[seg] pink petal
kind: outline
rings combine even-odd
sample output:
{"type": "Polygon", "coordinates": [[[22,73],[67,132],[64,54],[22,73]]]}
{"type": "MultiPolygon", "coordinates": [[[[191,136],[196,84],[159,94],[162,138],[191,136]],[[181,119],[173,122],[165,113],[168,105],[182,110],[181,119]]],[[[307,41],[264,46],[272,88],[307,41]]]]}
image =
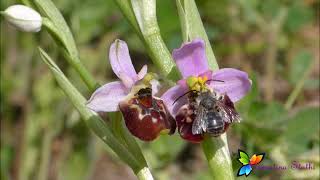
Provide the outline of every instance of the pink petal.
{"type": "Polygon", "coordinates": [[[147,68],[148,70],[147,65],[144,65],[141,69],[137,76],[138,80],[140,80],[144,78],[144,77],[147,73],[147,68]]]}
{"type": "Polygon", "coordinates": [[[87,107],[94,111],[99,112],[109,112],[118,111],[118,106],[120,101],[124,100],[128,93],[128,89],[120,82],[119,81],[115,81],[104,85],[96,90],[92,95],[88,102],[87,103],[87,107]]]}
{"type": "Polygon", "coordinates": [[[225,81],[223,82],[211,81],[209,85],[212,88],[220,93],[226,93],[233,102],[235,102],[239,100],[246,95],[249,91],[251,87],[251,81],[249,78],[247,73],[236,69],[230,68],[225,68],[217,71],[213,73],[212,78],[212,79],[216,80],[225,81]]]}
{"type": "Polygon", "coordinates": [[[128,89],[129,89],[133,86],[135,82],[132,78],[128,76],[124,73],[120,73],[119,76],[119,78],[122,82],[124,86],[128,89]]]}
{"type": "Polygon", "coordinates": [[[180,108],[182,106],[187,103],[187,95],[182,97],[176,102],[175,101],[182,95],[188,91],[187,87],[183,87],[178,85],[176,85],[167,90],[161,97],[161,98],[165,103],[169,111],[174,117],[180,108]]]}
{"type": "Polygon", "coordinates": [[[205,42],[201,39],[195,39],[193,41],[182,45],[182,47],[173,51],[173,57],[175,61],[180,72],[184,79],[192,75],[193,76],[197,76],[209,70],[208,65],[208,64],[205,52],[205,42]]]}
{"type": "Polygon", "coordinates": [[[137,74],[133,66],[129,53],[128,47],[126,43],[123,41],[118,39],[111,45],[110,49],[109,54],[110,63],[113,71],[122,81],[125,76],[126,79],[130,78],[134,82],[136,81],[137,75],[137,74]]]}

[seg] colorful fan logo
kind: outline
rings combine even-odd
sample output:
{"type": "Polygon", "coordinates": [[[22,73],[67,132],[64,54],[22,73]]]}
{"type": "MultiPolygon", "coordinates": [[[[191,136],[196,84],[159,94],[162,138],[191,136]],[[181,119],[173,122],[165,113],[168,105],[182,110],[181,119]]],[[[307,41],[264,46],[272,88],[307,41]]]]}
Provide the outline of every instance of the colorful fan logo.
{"type": "Polygon", "coordinates": [[[248,176],[252,171],[252,166],[260,163],[263,159],[265,155],[265,153],[257,154],[258,155],[254,154],[249,160],[249,157],[244,151],[240,150],[238,150],[239,154],[239,158],[238,161],[243,165],[239,170],[237,176],[241,176],[244,175],[248,176]]]}

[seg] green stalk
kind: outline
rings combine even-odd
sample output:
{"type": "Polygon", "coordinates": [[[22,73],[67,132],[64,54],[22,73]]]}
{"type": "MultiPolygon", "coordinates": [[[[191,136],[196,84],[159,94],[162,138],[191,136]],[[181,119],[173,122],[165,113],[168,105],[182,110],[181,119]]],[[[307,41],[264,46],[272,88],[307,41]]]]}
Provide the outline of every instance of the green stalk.
{"type": "Polygon", "coordinates": [[[159,27],[157,22],[156,15],[156,4],[155,0],[114,0],[122,12],[124,16],[129,22],[132,26],[135,31],[144,44],[150,57],[153,62],[165,76],[169,74],[174,66],[174,63],[170,53],[165,44],[161,36],[159,27]]]}
{"type": "Polygon", "coordinates": [[[145,46],[153,62],[159,69],[162,73],[162,74],[167,75],[173,70],[174,65],[173,60],[170,53],[161,37],[160,33],[161,32],[156,30],[154,33],[144,36],[145,40],[145,46]]]}
{"type": "Polygon", "coordinates": [[[139,179],[151,179],[149,174],[141,172],[149,171],[147,166],[145,162],[142,162],[133,155],[131,153],[128,148],[121,144],[99,116],[94,112],[90,110],[86,107],[86,100],[74,86],[72,85],[59,68],[51,59],[46,53],[46,52],[39,48],[40,54],[44,62],[47,64],[60,87],[78,111],[88,127],[104,142],[117,154],[119,158],[129,165],[137,175],[139,179]]]}
{"type": "Polygon", "coordinates": [[[234,179],[231,160],[227,142],[226,132],[219,137],[214,137],[206,136],[204,140],[201,144],[201,146],[204,152],[208,162],[209,166],[213,179],[221,179],[230,180],[234,179]]]}

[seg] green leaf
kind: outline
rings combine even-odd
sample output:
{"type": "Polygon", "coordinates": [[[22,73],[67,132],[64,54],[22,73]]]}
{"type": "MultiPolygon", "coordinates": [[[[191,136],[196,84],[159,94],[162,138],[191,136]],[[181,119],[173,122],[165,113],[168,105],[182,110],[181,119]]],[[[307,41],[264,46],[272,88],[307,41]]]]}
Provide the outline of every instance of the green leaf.
{"type": "Polygon", "coordinates": [[[186,42],[192,40],[196,38],[200,38],[204,40],[206,45],[206,53],[209,65],[212,70],[216,70],[218,69],[218,65],[211,46],[200,16],[196,4],[194,0],[176,0],[179,16],[181,22],[181,26],[183,37],[184,42],[186,42]]]}
{"type": "Polygon", "coordinates": [[[70,30],[62,15],[51,0],[35,0],[34,2],[39,9],[43,13],[50,19],[57,30],[59,34],[59,38],[61,39],[63,44],[72,57],[78,57],[78,53],[75,42],[72,35],[70,30]]]}
{"type": "Polygon", "coordinates": [[[51,35],[61,49],[63,54],[68,62],[69,62],[81,77],[88,87],[92,93],[98,86],[98,84],[80,61],[78,51],[74,40],[70,30],[63,17],[59,11],[55,6],[50,0],[35,0],[36,6],[48,17],[43,19],[43,24],[48,30],[51,35]]]}

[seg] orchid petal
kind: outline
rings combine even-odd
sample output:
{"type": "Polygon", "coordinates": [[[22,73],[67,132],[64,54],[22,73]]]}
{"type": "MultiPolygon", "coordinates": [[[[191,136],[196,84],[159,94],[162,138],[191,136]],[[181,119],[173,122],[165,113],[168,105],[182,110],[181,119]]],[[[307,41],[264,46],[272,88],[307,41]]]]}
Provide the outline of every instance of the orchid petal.
{"type": "Polygon", "coordinates": [[[111,66],[114,73],[122,80],[123,77],[130,78],[131,78],[134,83],[136,80],[137,74],[133,66],[129,53],[128,47],[127,45],[124,41],[120,40],[115,40],[115,42],[111,45],[109,53],[109,57],[111,66]],[[123,75],[125,74],[126,76],[123,75]]]}
{"type": "Polygon", "coordinates": [[[215,90],[220,93],[226,93],[233,102],[235,102],[239,100],[246,95],[249,91],[251,87],[251,81],[249,78],[247,73],[236,69],[230,68],[225,68],[217,71],[213,73],[212,78],[214,80],[224,81],[223,82],[213,81],[210,82],[209,86],[215,90]]]}
{"type": "Polygon", "coordinates": [[[127,89],[129,89],[134,85],[135,81],[124,73],[120,73],[119,76],[119,78],[123,84],[127,89]]]}
{"type": "Polygon", "coordinates": [[[175,102],[179,97],[188,91],[187,87],[184,87],[177,85],[175,86],[174,86],[169,89],[163,94],[161,98],[165,103],[170,113],[171,113],[174,117],[180,108],[182,106],[187,103],[187,96],[184,96],[180,98],[177,102],[175,102]]]}
{"type": "Polygon", "coordinates": [[[173,51],[173,57],[175,61],[180,72],[184,79],[190,76],[197,76],[209,70],[208,64],[205,52],[205,42],[201,39],[194,39],[193,41],[182,45],[182,47],[173,51]]]}
{"type": "Polygon", "coordinates": [[[87,103],[87,107],[94,111],[99,112],[109,112],[118,111],[118,105],[120,101],[124,100],[128,93],[128,89],[120,82],[119,81],[115,81],[104,85],[96,90],[92,95],[88,102],[87,103]]]}
{"type": "Polygon", "coordinates": [[[138,81],[139,80],[143,79],[146,74],[147,74],[147,69],[148,71],[147,65],[144,65],[141,69],[137,76],[138,77],[138,81]]]}

